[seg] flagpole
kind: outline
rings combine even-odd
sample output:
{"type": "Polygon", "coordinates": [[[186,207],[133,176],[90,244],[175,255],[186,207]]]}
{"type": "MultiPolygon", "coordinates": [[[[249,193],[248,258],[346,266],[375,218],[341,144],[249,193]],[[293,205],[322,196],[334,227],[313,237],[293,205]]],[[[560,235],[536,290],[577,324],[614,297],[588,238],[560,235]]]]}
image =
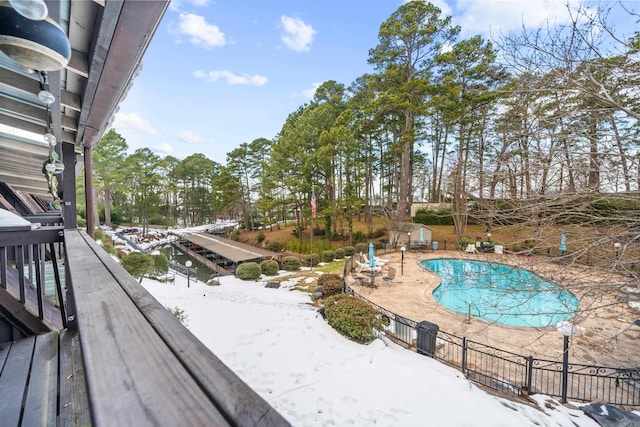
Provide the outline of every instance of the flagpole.
{"type": "Polygon", "coordinates": [[[313,269],[313,245],[314,225],[314,221],[317,207],[316,203],[314,186],[312,183],[312,195],[311,206],[312,210],[311,221],[311,227],[310,234],[311,232],[310,241],[310,246],[311,244],[310,253],[310,271],[314,270],[313,269]]]}

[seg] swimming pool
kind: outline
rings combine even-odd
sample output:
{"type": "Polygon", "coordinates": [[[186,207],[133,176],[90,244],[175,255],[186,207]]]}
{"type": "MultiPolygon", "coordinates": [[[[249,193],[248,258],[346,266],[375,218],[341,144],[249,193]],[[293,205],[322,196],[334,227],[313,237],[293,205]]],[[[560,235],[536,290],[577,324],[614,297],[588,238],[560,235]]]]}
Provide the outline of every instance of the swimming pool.
{"type": "Polygon", "coordinates": [[[443,281],[431,294],[441,304],[459,313],[467,315],[471,310],[471,316],[481,318],[491,322],[495,322],[513,326],[540,327],[555,325],[559,322],[573,317],[579,305],[578,299],[571,293],[529,271],[504,264],[471,260],[453,259],[434,259],[422,261],[424,267],[438,274],[443,281]]]}

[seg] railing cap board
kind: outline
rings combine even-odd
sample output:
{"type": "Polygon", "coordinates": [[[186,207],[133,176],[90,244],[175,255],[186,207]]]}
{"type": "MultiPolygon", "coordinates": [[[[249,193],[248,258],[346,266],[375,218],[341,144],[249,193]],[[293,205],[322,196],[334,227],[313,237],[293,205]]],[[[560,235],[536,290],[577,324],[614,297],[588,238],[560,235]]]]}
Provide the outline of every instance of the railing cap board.
{"type": "Polygon", "coordinates": [[[287,421],[252,390],[230,370],[87,235],[75,230],[66,230],[65,236],[68,261],[77,313],[77,322],[89,391],[93,415],[96,424],[120,425],[137,425],[154,424],[187,426],[192,425],[288,425],[287,421]]]}

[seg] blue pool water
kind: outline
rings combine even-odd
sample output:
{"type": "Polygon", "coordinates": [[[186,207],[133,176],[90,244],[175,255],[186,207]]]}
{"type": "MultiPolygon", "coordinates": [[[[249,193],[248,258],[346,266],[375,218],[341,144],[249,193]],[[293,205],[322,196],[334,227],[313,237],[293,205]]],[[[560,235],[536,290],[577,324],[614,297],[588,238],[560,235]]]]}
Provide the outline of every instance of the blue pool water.
{"type": "Polygon", "coordinates": [[[467,315],[470,307],[472,316],[495,322],[514,326],[543,327],[554,325],[561,321],[573,317],[579,305],[578,299],[571,293],[529,271],[503,264],[461,259],[434,259],[422,261],[422,265],[440,276],[443,282],[433,292],[434,298],[441,304],[457,312],[467,315]]]}

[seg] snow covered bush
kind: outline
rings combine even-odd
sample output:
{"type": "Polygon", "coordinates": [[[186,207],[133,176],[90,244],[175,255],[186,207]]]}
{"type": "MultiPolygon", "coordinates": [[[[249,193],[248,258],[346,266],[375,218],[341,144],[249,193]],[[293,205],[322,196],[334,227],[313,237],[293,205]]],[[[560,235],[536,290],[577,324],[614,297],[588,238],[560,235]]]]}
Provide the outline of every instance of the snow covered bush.
{"type": "Polygon", "coordinates": [[[300,269],[301,265],[301,263],[300,259],[294,256],[285,256],[282,261],[282,266],[283,270],[290,271],[294,271],[300,269]]]}
{"type": "Polygon", "coordinates": [[[273,260],[266,260],[261,262],[260,266],[261,268],[262,274],[270,276],[276,275],[278,272],[279,266],[277,261],[273,260]]]}
{"type": "Polygon", "coordinates": [[[239,265],[236,269],[236,275],[239,279],[246,280],[256,279],[260,277],[261,273],[261,269],[260,265],[255,262],[247,262],[239,265]]]}
{"type": "Polygon", "coordinates": [[[374,329],[380,328],[380,320],[377,312],[374,308],[364,301],[358,298],[348,294],[338,294],[328,298],[324,306],[327,322],[337,331],[359,343],[366,343],[375,339],[374,329]]]}

